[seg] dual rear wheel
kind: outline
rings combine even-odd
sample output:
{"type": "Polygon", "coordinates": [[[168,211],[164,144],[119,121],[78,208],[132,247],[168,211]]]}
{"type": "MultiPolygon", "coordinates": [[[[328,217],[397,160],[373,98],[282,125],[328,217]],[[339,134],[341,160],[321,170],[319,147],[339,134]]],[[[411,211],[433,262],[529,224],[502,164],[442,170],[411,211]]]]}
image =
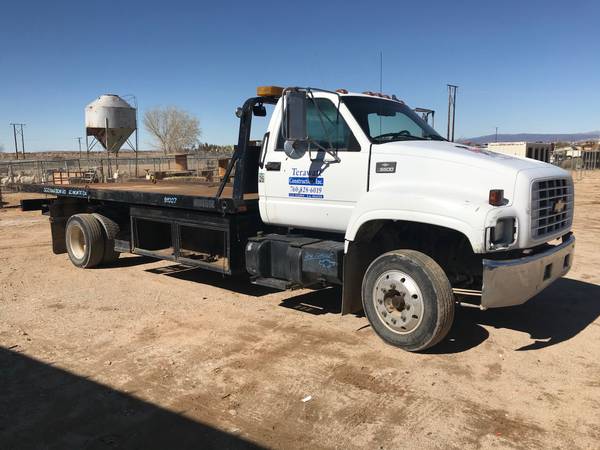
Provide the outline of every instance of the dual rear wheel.
{"type": "MultiPolygon", "coordinates": [[[[82,268],[92,268],[102,264],[108,264],[114,261],[119,257],[119,253],[114,251],[114,237],[113,230],[107,227],[106,220],[113,222],[108,219],[102,221],[93,214],[77,214],[70,217],[66,226],[66,246],[69,257],[72,263],[76,266],[82,268]]],[[[102,215],[100,219],[105,219],[102,215]]]]}

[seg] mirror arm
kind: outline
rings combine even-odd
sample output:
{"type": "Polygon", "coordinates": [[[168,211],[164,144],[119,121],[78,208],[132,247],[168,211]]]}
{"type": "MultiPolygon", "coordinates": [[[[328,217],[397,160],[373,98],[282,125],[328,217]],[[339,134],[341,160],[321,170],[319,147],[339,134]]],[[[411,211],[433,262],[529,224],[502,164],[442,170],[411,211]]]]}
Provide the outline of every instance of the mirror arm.
{"type": "MultiPolygon", "coordinates": [[[[313,144],[325,153],[326,153],[333,157],[334,159],[333,161],[329,161],[326,163],[339,163],[342,161],[341,160],[337,154],[337,151],[332,149],[328,149],[322,146],[317,142],[309,139],[309,143],[313,144]]],[[[309,152],[311,151],[309,148],[309,152]]]]}

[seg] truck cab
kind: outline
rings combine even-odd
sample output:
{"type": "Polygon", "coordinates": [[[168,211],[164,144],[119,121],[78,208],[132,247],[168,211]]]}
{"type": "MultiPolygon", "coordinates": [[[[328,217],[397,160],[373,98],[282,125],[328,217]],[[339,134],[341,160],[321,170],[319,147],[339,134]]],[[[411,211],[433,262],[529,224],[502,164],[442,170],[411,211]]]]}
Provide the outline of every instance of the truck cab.
{"type": "MultiPolygon", "coordinates": [[[[283,89],[264,138],[258,171],[260,215],[264,223],[315,236],[334,236],[343,241],[343,313],[364,309],[375,330],[387,341],[410,349],[423,349],[423,339],[414,347],[410,335],[416,332],[428,305],[422,297],[428,288],[438,298],[448,297],[453,306],[429,306],[437,315],[450,317],[455,302],[487,309],[523,303],[568,271],[572,262],[574,238],[570,231],[573,217],[573,182],[568,172],[546,163],[503,155],[482,149],[447,141],[399,99],[378,93],[351,93],[345,90],[333,92],[307,88],[283,89]],[[442,281],[437,286],[421,286],[420,278],[442,281]],[[422,274],[414,266],[436,267],[432,273],[422,274]]],[[[438,322],[439,329],[444,335],[449,325],[438,322]]],[[[430,347],[439,337],[424,345],[430,347]]]]}

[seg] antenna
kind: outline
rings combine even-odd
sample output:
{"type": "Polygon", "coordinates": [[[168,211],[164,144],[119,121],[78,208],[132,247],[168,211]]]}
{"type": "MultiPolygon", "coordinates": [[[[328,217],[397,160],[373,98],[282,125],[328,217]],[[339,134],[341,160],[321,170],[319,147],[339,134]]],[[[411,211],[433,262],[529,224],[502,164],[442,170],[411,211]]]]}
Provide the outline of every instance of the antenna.
{"type": "MultiPolygon", "coordinates": [[[[382,51],[380,51],[380,75],[379,92],[383,94],[383,83],[382,85],[383,78],[383,74],[382,76],[383,70],[383,60],[382,51]]],[[[382,134],[382,118],[380,114],[379,119],[379,134],[382,134]]]]}
{"type": "Polygon", "coordinates": [[[380,51],[380,75],[379,92],[382,93],[383,91],[382,83],[383,79],[383,74],[382,76],[383,68],[383,60],[382,51],[380,51]]]}

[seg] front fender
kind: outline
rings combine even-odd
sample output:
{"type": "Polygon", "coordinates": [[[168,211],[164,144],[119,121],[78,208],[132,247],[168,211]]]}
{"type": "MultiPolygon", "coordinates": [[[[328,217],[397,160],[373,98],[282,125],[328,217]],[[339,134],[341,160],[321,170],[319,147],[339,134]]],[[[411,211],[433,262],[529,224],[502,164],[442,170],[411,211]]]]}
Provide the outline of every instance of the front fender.
{"type": "Polygon", "coordinates": [[[386,190],[384,191],[370,191],[360,198],[349,221],[345,237],[346,241],[354,241],[361,226],[368,222],[376,220],[393,220],[414,222],[435,225],[455,230],[466,236],[470,243],[475,253],[481,253],[485,251],[485,241],[484,225],[486,216],[492,207],[475,199],[463,198],[457,193],[444,192],[428,193],[403,192],[386,190]]]}

